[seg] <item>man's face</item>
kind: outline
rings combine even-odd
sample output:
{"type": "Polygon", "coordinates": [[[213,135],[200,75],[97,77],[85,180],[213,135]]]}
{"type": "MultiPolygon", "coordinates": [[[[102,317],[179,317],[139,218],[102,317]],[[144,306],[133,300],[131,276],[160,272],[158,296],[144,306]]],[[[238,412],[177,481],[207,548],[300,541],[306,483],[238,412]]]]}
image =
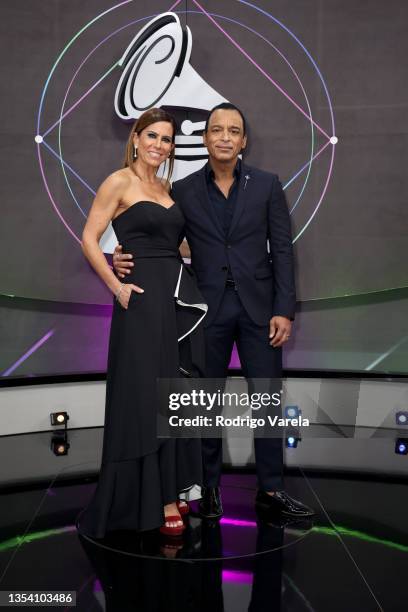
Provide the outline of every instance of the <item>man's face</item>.
{"type": "Polygon", "coordinates": [[[241,116],[236,110],[218,109],[211,116],[207,131],[203,136],[204,144],[207,148],[210,157],[220,162],[230,162],[237,158],[241,151],[246,145],[246,136],[244,136],[243,123],[241,116]]]}

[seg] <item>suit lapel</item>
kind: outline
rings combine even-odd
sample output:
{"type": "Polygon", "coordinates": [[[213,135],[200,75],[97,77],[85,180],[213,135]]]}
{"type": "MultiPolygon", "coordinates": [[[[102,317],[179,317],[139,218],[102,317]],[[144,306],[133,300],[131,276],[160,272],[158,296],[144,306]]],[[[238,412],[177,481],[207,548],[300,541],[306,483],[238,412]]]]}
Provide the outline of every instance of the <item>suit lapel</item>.
{"type": "Polygon", "coordinates": [[[206,213],[210,218],[214,227],[218,230],[222,237],[224,237],[224,232],[217,215],[212,205],[208,195],[208,190],[206,180],[205,167],[197,172],[195,179],[195,189],[197,198],[202,206],[206,213]]]}
{"type": "Polygon", "coordinates": [[[246,203],[248,199],[248,192],[250,191],[251,177],[250,170],[243,163],[241,167],[241,172],[239,181],[238,188],[236,203],[228,235],[229,238],[236,227],[245,207],[246,203]]]}

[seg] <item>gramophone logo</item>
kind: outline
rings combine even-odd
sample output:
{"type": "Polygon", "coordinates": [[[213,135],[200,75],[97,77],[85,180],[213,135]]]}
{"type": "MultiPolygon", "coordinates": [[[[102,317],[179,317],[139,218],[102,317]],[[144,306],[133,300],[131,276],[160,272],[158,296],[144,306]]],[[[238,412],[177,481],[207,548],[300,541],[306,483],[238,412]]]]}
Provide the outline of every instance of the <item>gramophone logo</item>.
{"type": "Polygon", "coordinates": [[[164,13],[151,20],[133,39],[124,53],[119,63],[123,71],[116,90],[114,104],[117,115],[124,120],[135,120],[146,110],[155,106],[168,108],[176,117],[182,130],[176,137],[176,159],[174,179],[179,179],[200,168],[207,157],[207,152],[201,137],[208,111],[216,105],[227,100],[202,79],[190,64],[192,45],[192,35],[189,28],[182,26],[176,13],[164,13]]]}

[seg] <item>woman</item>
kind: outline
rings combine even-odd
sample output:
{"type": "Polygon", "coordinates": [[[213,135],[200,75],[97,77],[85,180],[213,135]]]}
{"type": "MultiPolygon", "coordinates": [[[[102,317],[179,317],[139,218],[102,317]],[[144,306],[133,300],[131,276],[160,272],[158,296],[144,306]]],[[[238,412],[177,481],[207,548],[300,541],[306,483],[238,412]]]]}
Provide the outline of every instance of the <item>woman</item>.
{"type": "Polygon", "coordinates": [[[108,362],[104,437],[101,470],[95,495],[79,520],[79,531],[101,539],[108,530],[124,529],[147,530],[159,527],[167,535],[180,535],[184,527],[180,512],[184,513],[189,507],[179,500],[179,494],[201,481],[201,450],[198,440],[172,439],[156,439],[157,403],[157,378],[172,379],[180,376],[180,371],[201,375],[203,368],[203,348],[201,322],[207,309],[196,286],[190,270],[186,273],[178,250],[183,231],[184,219],[180,209],[169,193],[171,173],[173,169],[176,125],[173,117],[161,109],[149,109],[134,123],[128,141],[124,168],[111,174],[101,185],[94,200],[83,234],[83,251],[90,263],[115,297],[110,336],[108,362]],[[99,246],[99,240],[111,221],[118,240],[134,257],[134,269],[122,284],[111,270],[99,246]],[[164,163],[170,167],[166,179],[157,177],[158,168],[164,163]],[[188,363],[181,359],[180,354],[188,355],[188,363]]]}

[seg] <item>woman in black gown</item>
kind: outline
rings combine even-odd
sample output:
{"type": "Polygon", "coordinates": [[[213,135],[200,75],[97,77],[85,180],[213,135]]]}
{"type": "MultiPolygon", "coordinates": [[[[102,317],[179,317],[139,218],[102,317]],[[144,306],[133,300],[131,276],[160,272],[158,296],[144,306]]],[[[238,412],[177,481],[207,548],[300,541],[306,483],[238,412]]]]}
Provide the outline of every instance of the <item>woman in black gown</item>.
{"type": "Polygon", "coordinates": [[[100,539],[108,530],[129,529],[141,531],[159,528],[168,535],[180,535],[184,527],[179,511],[186,509],[186,504],[178,501],[180,493],[201,482],[201,452],[199,440],[173,439],[157,439],[156,434],[157,404],[157,378],[173,379],[180,376],[179,371],[190,370],[197,376],[203,372],[203,343],[201,323],[207,309],[197,288],[191,271],[184,268],[179,252],[180,238],[183,234],[184,219],[177,202],[173,202],[169,193],[169,175],[166,180],[157,178],[157,170],[162,163],[168,161],[170,176],[174,160],[175,123],[173,117],[161,109],[148,110],[135,122],[129,137],[124,168],[110,175],[98,190],[83,233],[83,251],[92,266],[115,296],[110,335],[107,376],[106,403],[102,461],[98,484],[91,502],[79,518],[79,531],[100,539]],[[121,283],[111,270],[99,246],[99,241],[110,220],[119,241],[133,257],[134,266],[125,283],[121,283]],[[188,356],[188,363],[181,363],[181,354],[188,356]]]}

